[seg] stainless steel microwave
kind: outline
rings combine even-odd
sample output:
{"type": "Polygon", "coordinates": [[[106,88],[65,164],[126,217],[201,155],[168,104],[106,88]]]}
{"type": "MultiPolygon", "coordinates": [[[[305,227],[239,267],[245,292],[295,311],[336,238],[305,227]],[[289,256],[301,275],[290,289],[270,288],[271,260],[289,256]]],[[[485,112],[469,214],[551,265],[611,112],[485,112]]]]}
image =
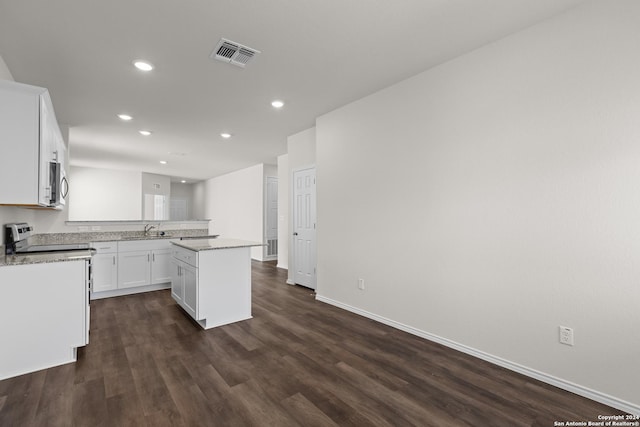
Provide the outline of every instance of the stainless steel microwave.
{"type": "Polygon", "coordinates": [[[58,162],[50,162],[49,179],[49,185],[51,189],[50,202],[50,206],[57,207],[64,206],[69,187],[66,177],[60,163],[58,162]]]}

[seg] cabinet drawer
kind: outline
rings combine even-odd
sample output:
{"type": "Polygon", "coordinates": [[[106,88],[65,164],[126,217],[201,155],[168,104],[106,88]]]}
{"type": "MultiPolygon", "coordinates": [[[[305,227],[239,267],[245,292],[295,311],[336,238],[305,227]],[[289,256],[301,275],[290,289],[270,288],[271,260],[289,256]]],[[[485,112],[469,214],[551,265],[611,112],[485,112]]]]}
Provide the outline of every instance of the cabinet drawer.
{"type": "Polygon", "coordinates": [[[184,248],[174,246],[172,249],[172,256],[177,259],[182,261],[192,266],[197,267],[198,265],[198,255],[196,251],[189,250],[184,248]]]}
{"type": "Polygon", "coordinates": [[[98,254],[103,253],[113,253],[117,252],[118,248],[118,242],[93,242],[90,244],[91,248],[95,249],[98,254]]]}

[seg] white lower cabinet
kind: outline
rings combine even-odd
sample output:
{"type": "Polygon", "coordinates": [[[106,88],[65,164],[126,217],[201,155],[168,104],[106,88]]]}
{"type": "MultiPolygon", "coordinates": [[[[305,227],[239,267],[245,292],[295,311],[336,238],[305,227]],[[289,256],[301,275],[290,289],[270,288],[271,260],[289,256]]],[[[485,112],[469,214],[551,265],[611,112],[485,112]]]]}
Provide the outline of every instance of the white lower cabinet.
{"type": "Polygon", "coordinates": [[[101,298],[111,296],[124,295],[128,293],[159,289],[159,285],[171,283],[171,243],[164,239],[110,242],[96,242],[91,245],[96,251],[93,260],[93,298],[101,298]],[[150,286],[155,286],[155,289],[144,289],[150,286]]]}
{"type": "Polygon", "coordinates": [[[0,267],[0,322],[3,326],[0,330],[0,380],[75,361],[77,348],[86,345],[88,341],[89,307],[87,290],[88,272],[86,259],[60,262],[50,262],[0,267]]]}
{"type": "Polygon", "coordinates": [[[92,292],[102,292],[117,289],[118,285],[117,242],[97,242],[92,244],[92,247],[96,252],[92,259],[92,292]]]}
{"type": "Polygon", "coordinates": [[[170,248],[151,250],[151,283],[167,283],[171,281],[171,251],[170,248]]]}
{"type": "Polygon", "coordinates": [[[151,268],[150,251],[131,251],[127,252],[118,252],[118,289],[150,285],[151,281],[151,268]]]}

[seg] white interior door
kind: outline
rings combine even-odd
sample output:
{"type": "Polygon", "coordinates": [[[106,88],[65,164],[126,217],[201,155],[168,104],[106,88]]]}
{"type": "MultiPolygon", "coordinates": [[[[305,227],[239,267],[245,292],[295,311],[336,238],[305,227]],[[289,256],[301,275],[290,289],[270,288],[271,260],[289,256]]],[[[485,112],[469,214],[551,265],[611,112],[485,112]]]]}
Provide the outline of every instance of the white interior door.
{"type": "Polygon", "coordinates": [[[294,186],[293,226],[294,256],[294,283],[314,289],[316,288],[316,186],[315,167],[294,172],[293,182],[294,186]]]}

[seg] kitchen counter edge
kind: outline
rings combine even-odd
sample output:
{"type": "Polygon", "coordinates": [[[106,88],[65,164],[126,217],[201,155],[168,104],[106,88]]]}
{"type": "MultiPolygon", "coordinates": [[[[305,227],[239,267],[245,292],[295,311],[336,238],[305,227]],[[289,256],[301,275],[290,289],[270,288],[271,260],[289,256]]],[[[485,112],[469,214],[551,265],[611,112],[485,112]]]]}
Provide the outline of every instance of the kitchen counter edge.
{"type": "Polygon", "coordinates": [[[176,240],[172,240],[171,243],[177,246],[197,252],[201,251],[214,250],[239,248],[248,247],[265,246],[264,244],[254,241],[248,241],[239,239],[225,238],[208,239],[204,238],[205,239],[176,240]]]}
{"type": "Polygon", "coordinates": [[[91,248],[86,250],[51,252],[25,254],[9,255],[0,256],[0,267],[46,263],[51,263],[84,260],[89,260],[94,252],[91,248]]]}
{"type": "Polygon", "coordinates": [[[187,229],[183,230],[166,230],[164,236],[156,233],[146,234],[139,231],[123,231],[101,232],[63,233],[51,233],[35,234],[30,238],[32,244],[39,244],[43,245],[58,244],[97,243],[101,242],[120,241],[161,240],[177,239],[183,237],[188,238],[208,235],[208,230],[198,229],[187,229]]]}

